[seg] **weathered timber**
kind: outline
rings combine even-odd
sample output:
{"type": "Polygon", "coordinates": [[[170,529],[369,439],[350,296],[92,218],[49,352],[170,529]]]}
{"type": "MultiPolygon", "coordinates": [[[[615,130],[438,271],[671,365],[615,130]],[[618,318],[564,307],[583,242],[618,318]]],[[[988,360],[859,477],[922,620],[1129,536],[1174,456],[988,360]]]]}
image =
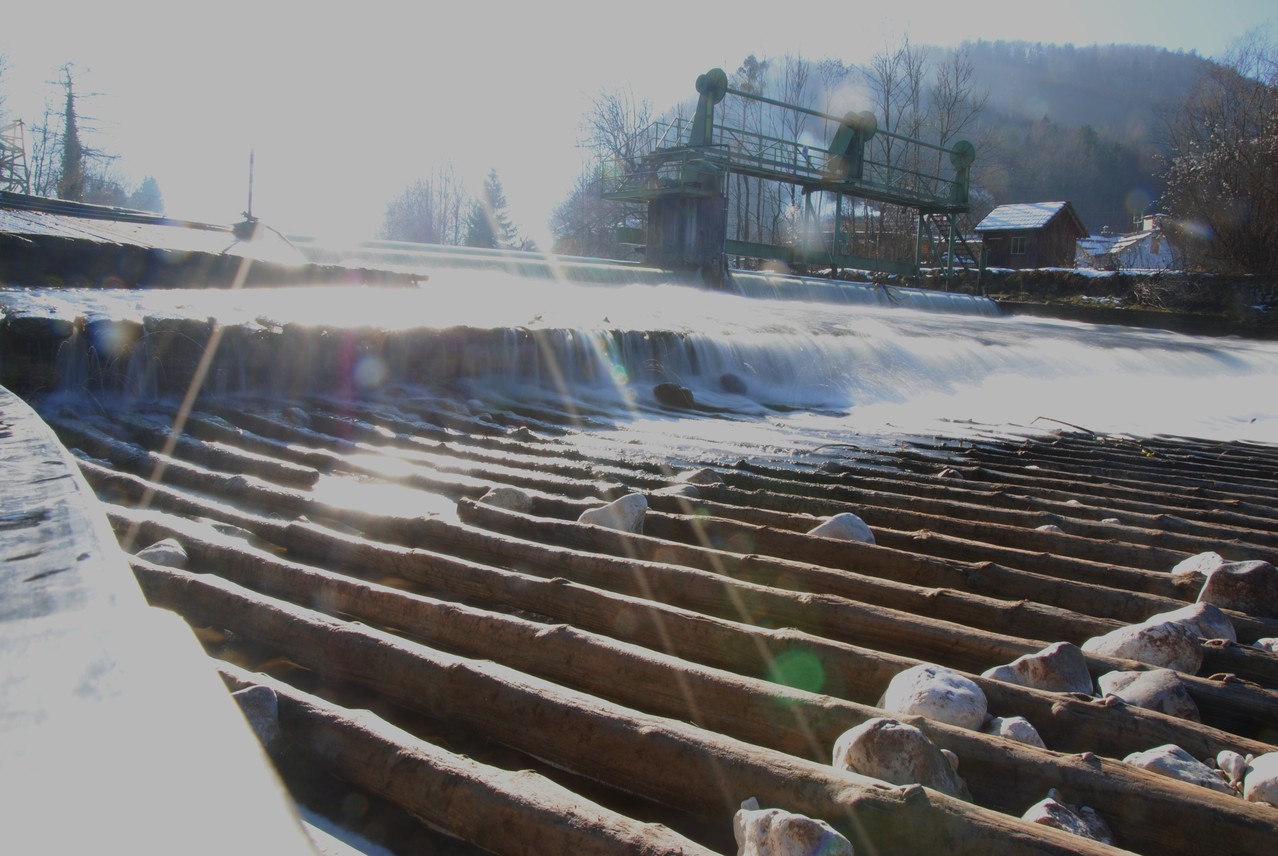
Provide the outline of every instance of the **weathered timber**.
{"type": "MultiPolygon", "coordinates": [[[[768,526],[752,525],[709,515],[724,506],[666,496],[650,498],[650,507],[671,507],[675,499],[687,505],[684,514],[675,515],[650,510],[645,516],[645,535],[692,544],[711,544],[732,552],[751,552],[892,579],[916,585],[952,587],[1003,600],[1028,600],[1095,617],[1113,620],[1109,624],[1071,617],[1071,623],[1042,633],[1076,644],[1122,624],[1137,623],[1155,614],[1185,606],[1185,601],[1066,580],[1002,566],[987,561],[974,564],[939,561],[882,543],[873,545],[822,538],[768,526]]],[[[1251,641],[1278,633],[1278,621],[1254,617],[1237,611],[1225,611],[1242,641],[1251,641]]],[[[974,554],[985,545],[973,545],[974,554]]],[[[875,532],[877,542],[882,530],[875,532]]]]}
{"type": "Polygon", "coordinates": [[[954,854],[1106,854],[1115,849],[973,806],[918,787],[886,788],[872,780],[738,741],[668,719],[646,715],[489,663],[448,655],[372,629],[342,622],[280,601],[251,594],[231,584],[137,562],[134,571],[152,603],[180,611],[191,622],[222,627],[272,645],[284,656],[318,673],[375,686],[386,698],[429,715],[462,722],[507,744],[584,775],[668,805],[675,805],[728,822],[739,803],[747,797],[829,821],[859,847],[889,856],[938,849],[954,854]]]}
{"type": "Polygon", "coordinates": [[[531,770],[509,771],[460,756],[418,738],[366,711],[349,711],[265,675],[248,673],[226,663],[218,667],[232,690],[262,685],[276,692],[280,722],[294,747],[301,747],[316,765],[330,770],[339,777],[380,795],[437,829],[496,855],[529,856],[552,853],[610,855],[622,852],[646,856],[713,856],[711,851],[659,824],[643,823],[590,802],[531,770]]]}
{"type": "MultiPolygon", "coordinates": [[[[691,607],[737,619],[775,621],[827,637],[931,661],[956,669],[978,672],[1043,648],[1047,642],[964,625],[920,614],[911,614],[838,596],[804,593],[788,596],[773,586],[724,577],[733,583],[719,583],[720,591],[700,598],[691,607]]],[[[644,583],[654,592],[676,577],[687,592],[712,583],[698,582],[697,574],[728,575],[733,565],[732,558],[716,551],[687,547],[598,527],[537,519],[462,499],[457,510],[463,520],[528,539],[571,545],[583,550],[636,557],[658,563],[669,560],[680,564],[661,564],[662,572],[646,574],[644,583]]],[[[1228,681],[1213,681],[1182,674],[1183,681],[1208,722],[1242,734],[1268,733],[1278,716],[1278,696],[1259,687],[1228,681]]],[[[1088,654],[1086,658],[1093,677],[1114,670],[1147,669],[1145,664],[1088,654]]],[[[419,525],[401,520],[392,522],[378,534],[391,540],[402,539],[419,525]]],[[[945,600],[961,597],[961,592],[937,592],[937,613],[943,610],[945,600]]],[[[771,559],[774,575],[783,575],[790,564],[771,559]]]]}
{"type": "MultiPolygon", "coordinates": [[[[684,720],[739,739],[817,761],[826,760],[837,737],[848,728],[884,713],[877,709],[693,665],[681,659],[615,643],[564,625],[541,625],[518,618],[448,605],[378,586],[356,583],[284,562],[265,554],[229,561],[231,550],[219,550],[216,565],[228,579],[295,603],[300,600],[324,604],[327,611],[403,632],[432,646],[495,662],[647,712],[684,720]]],[[[926,731],[937,745],[955,752],[970,787],[982,804],[1019,815],[1050,788],[1061,789],[1076,800],[1100,807],[1124,847],[1195,854],[1228,829],[1239,847],[1249,833],[1262,839],[1278,831],[1278,820],[1263,808],[1221,795],[1205,801],[1192,787],[1123,764],[1052,753],[1006,740],[910,716],[907,720],[926,731]]]]}
{"type": "Polygon", "coordinates": [[[138,413],[116,413],[108,426],[101,417],[92,421],[101,429],[113,427],[120,439],[137,444],[151,451],[171,454],[175,457],[218,471],[251,475],[282,485],[303,488],[312,487],[320,476],[317,469],[301,466],[269,456],[226,445],[216,440],[203,441],[181,434],[173,434],[173,426],[138,413]]]}
{"type": "MultiPolygon", "coordinates": [[[[981,492],[971,491],[964,495],[954,488],[946,489],[946,499],[936,499],[862,487],[860,482],[799,481],[788,477],[788,473],[772,473],[757,465],[749,465],[740,472],[729,470],[722,473],[728,486],[746,489],[761,489],[819,500],[831,500],[858,505],[866,510],[863,515],[873,526],[872,514],[882,514],[886,525],[901,529],[909,528],[908,524],[891,522],[897,518],[916,512],[948,518],[952,523],[952,530],[966,534],[966,529],[980,526],[988,532],[998,532],[998,542],[1025,549],[1049,551],[1087,560],[1149,570],[1170,568],[1192,551],[1149,545],[1111,543],[1086,536],[1104,537],[1106,525],[1066,519],[1057,514],[1003,509],[984,504],[981,492]],[[1052,524],[1080,533],[1075,535],[1037,531],[1037,526],[1052,524]]],[[[976,540],[992,540],[972,533],[976,540]]],[[[895,487],[889,480],[883,487],[895,487]]]]}
{"type": "MultiPolygon", "coordinates": [[[[503,610],[530,611],[697,662],[753,676],[777,678],[777,664],[792,660],[818,664],[826,693],[873,704],[895,674],[921,661],[854,646],[789,629],[773,629],[723,620],[652,600],[650,587],[631,585],[637,579],[611,570],[613,559],[507,539],[478,530],[463,531],[492,556],[533,557],[549,578],[531,577],[441,554],[364,540],[304,523],[284,523],[252,517],[228,508],[181,498],[177,493],[162,487],[155,491],[156,506],[172,504],[179,513],[222,520],[253,530],[300,557],[335,565],[374,580],[392,576],[421,585],[426,591],[503,610]],[[606,588],[624,588],[637,593],[628,596],[566,581],[564,573],[606,588]]],[[[1200,757],[1211,757],[1223,747],[1245,754],[1263,754],[1277,747],[1198,724],[1133,707],[1080,700],[971,676],[991,700],[991,710],[1005,716],[1021,715],[1033,722],[1049,745],[1070,752],[1092,751],[1118,757],[1156,745],[1172,742],[1200,757]]],[[[138,493],[146,486],[129,476],[110,477],[115,490],[131,480],[138,493]]],[[[213,564],[237,562],[237,554],[218,554],[207,558],[213,564]]],[[[112,515],[132,527],[137,511],[112,515]]],[[[110,472],[91,467],[90,480],[96,482],[110,472]]],[[[440,526],[445,537],[458,538],[457,527],[440,526]]]]}

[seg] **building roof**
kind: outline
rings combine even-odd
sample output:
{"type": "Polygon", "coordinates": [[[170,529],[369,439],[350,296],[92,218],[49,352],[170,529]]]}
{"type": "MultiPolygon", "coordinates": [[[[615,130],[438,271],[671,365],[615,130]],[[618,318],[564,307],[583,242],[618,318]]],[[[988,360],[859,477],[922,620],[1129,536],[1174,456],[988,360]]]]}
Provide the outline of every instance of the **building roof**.
{"type": "Polygon", "coordinates": [[[1025,203],[1001,205],[988,214],[974,229],[979,232],[1021,229],[1037,229],[1043,227],[1070,204],[1066,201],[1025,203]]]}

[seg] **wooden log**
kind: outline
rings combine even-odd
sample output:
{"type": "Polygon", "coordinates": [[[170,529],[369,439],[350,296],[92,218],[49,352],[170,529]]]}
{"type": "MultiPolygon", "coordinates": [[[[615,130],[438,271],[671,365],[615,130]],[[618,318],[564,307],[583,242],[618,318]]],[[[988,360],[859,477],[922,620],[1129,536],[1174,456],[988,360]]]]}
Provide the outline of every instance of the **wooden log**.
{"type": "MultiPolygon", "coordinates": [[[[308,488],[314,485],[320,476],[318,470],[308,466],[302,466],[270,456],[227,445],[217,440],[203,441],[184,434],[173,435],[172,426],[154,417],[131,413],[116,413],[109,424],[116,434],[151,451],[166,454],[217,471],[256,476],[270,482],[291,487],[308,488]]],[[[106,432],[103,418],[92,420],[106,432]]]]}
{"type": "Polygon", "coordinates": [[[293,661],[320,674],[366,684],[394,702],[427,715],[459,721],[506,744],[598,781],[728,823],[742,800],[754,795],[763,806],[778,806],[832,823],[859,848],[888,856],[926,851],[962,854],[1109,854],[1120,850],[982,809],[919,787],[887,788],[866,778],[731,739],[672,720],[646,715],[494,665],[444,654],[369,628],[337,621],[280,601],[252,595],[227,583],[138,563],[134,567],[145,592],[154,604],[178,610],[194,623],[219,626],[269,644],[293,661]]]}
{"type": "Polygon", "coordinates": [[[528,856],[549,853],[612,855],[621,852],[650,856],[713,856],[711,851],[659,824],[643,823],[589,801],[531,770],[512,771],[477,762],[426,742],[364,710],[350,711],[264,675],[251,674],[228,663],[218,667],[232,690],[265,685],[277,694],[281,727],[293,745],[336,776],[383,797],[441,832],[497,855],[528,856]]]}
{"type": "MultiPolygon", "coordinates": [[[[662,573],[648,572],[644,579],[654,598],[688,597],[681,605],[731,618],[755,620],[760,616],[826,637],[918,658],[965,671],[978,672],[1047,646],[1045,642],[955,623],[824,594],[788,594],[772,586],[733,579],[732,589],[697,576],[702,573],[717,577],[729,573],[733,562],[719,551],[700,550],[707,556],[695,559],[697,549],[607,529],[538,519],[462,499],[457,506],[460,519],[535,540],[574,545],[580,549],[659,561],[664,557],[678,565],[661,564],[662,573]],[[675,579],[681,594],[665,589],[675,579]]],[[[1180,676],[1208,722],[1241,734],[1268,733],[1278,718],[1278,697],[1252,685],[1180,676]]],[[[1149,669],[1145,664],[1087,653],[1086,660],[1094,677],[1109,671],[1149,669]]],[[[790,564],[770,559],[774,577],[786,574],[790,564]]],[[[939,602],[961,593],[944,591],[936,594],[939,602]]],[[[394,521],[387,528],[408,526],[405,521],[394,521]]]]}
{"type": "MultiPolygon", "coordinates": [[[[718,619],[642,597],[625,595],[568,582],[562,574],[614,588],[623,576],[608,568],[613,559],[524,542],[514,542],[477,530],[463,531],[493,555],[519,555],[547,569],[550,578],[531,577],[445,555],[373,542],[302,523],[283,524],[263,520],[258,529],[295,556],[358,571],[371,580],[391,575],[420,585],[441,596],[540,614],[685,659],[751,676],[778,679],[777,663],[789,660],[816,665],[823,693],[873,704],[895,674],[921,661],[862,648],[789,629],[771,629],[718,619]]],[[[1224,746],[1245,755],[1276,751],[1273,746],[1195,723],[1132,707],[1080,700],[967,675],[983,688],[997,714],[1024,716],[1034,723],[1049,745],[1070,753],[1090,751],[1117,757],[1165,743],[1174,743],[1199,757],[1211,757],[1224,746]]],[[[220,552],[205,559],[211,564],[231,567],[240,559],[220,552]]],[[[123,526],[134,527],[138,512],[113,511],[123,526]]],[[[203,516],[215,517],[221,510],[211,506],[203,516]]],[[[440,526],[456,539],[456,527],[440,526]]],[[[232,520],[246,522],[239,513],[232,520]]]]}
{"type": "MultiPolygon", "coordinates": [[[[1100,635],[1123,624],[1140,622],[1154,614],[1178,609],[1194,599],[1197,587],[1188,582],[1177,590],[1182,592],[1181,600],[1078,582],[1009,568],[986,561],[975,564],[943,562],[895,548],[815,537],[769,526],[751,525],[707,514],[724,506],[683,499],[685,512],[674,515],[650,510],[645,517],[645,535],[692,544],[713,544],[729,551],[756,553],[905,582],[914,585],[951,587],[1002,600],[1029,600],[1088,616],[1112,620],[1108,623],[1072,618],[1064,625],[1057,623],[1040,631],[1027,624],[1025,631],[1079,644],[1091,636],[1100,635]]],[[[1226,612],[1243,642],[1278,634],[1278,620],[1260,618],[1232,610],[1226,612]]],[[[649,497],[651,507],[672,507],[671,501],[680,497],[649,497]]],[[[973,544],[973,553],[987,547],[973,544]]],[[[876,530],[876,541],[883,530],[876,530]]]]}
{"type": "MultiPolygon", "coordinates": [[[[1081,534],[1105,537],[1104,526],[1086,524],[1078,520],[1067,521],[1056,515],[996,508],[984,503],[990,498],[972,490],[967,497],[938,500],[863,487],[858,484],[801,482],[778,475],[765,474],[762,467],[751,465],[742,469],[723,472],[726,484],[743,489],[761,489],[813,499],[850,503],[877,514],[892,528],[908,529],[910,525],[891,522],[898,516],[921,512],[951,520],[950,531],[984,530],[991,535],[970,535],[977,540],[990,540],[1026,549],[1054,552],[1092,561],[1149,570],[1170,568],[1195,550],[1174,549],[1158,546],[1110,543],[1089,537],[1038,531],[1036,527],[1046,524],[1066,524],[1081,534]]],[[[959,489],[950,489],[952,493],[959,494],[959,489]]],[[[888,481],[885,488],[894,486],[888,481]]]]}
{"type": "MultiPolygon", "coordinates": [[[[728,736],[816,761],[825,761],[842,731],[883,713],[877,709],[700,666],[678,658],[619,643],[563,625],[548,626],[507,615],[469,609],[296,566],[265,555],[234,557],[235,549],[218,550],[206,541],[195,552],[217,551],[216,566],[231,580],[285,600],[323,603],[327,611],[412,635],[420,641],[474,658],[486,659],[649,713],[688,721],[728,736]]],[[[1018,815],[1054,787],[1078,802],[1098,806],[1125,847],[1145,851],[1197,853],[1227,830],[1269,836],[1278,831],[1278,819],[1259,806],[1238,813],[1239,800],[1221,796],[1205,801],[1189,786],[1119,763],[1058,754],[916,717],[903,718],[927,731],[937,745],[957,753],[969,786],[983,804],[1018,815]]],[[[189,533],[173,532],[191,549],[196,543],[189,533]]]]}

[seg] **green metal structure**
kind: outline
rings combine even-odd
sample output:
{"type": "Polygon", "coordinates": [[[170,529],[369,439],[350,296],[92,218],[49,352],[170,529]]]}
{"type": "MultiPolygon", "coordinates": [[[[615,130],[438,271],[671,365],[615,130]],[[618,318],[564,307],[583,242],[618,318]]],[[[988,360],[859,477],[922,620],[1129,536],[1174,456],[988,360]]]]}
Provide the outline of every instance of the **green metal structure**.
{"type": "Polygon", "coordinates": [[[726,256],[739,256],[842,269],[853,268],[917,276],[926,243],[951,273],[959,242],[954,219],[969,208],[969,172],[976,148],[967,140],[945,147],[881,130],[873,113],[861,112],[838,117],[730,87],[726,73],[717,67],[697,78],[698,105],[692,120],[657,121],[642,132],[639,162],[620,170],[606,197],[647,205],[647,263],[674,269],[701,269],[708,279],[720,279],[726,256]],[[728,239],[728,196],[734,174],[795,186],[803,195],[803,239],[789,246],[728,239]],[[847,253],[838,225],[844,223],[843,204],[848,197],[910,208],[917,216],[914,262],[861,257],[847,253]],[[835,128],[827,146],[821,148],[716,121],[716,107],[729,95],[817,118],[835,128]],[[834,196],[834,230],[816,240],[813,196],[822,193],[834,196]]]}

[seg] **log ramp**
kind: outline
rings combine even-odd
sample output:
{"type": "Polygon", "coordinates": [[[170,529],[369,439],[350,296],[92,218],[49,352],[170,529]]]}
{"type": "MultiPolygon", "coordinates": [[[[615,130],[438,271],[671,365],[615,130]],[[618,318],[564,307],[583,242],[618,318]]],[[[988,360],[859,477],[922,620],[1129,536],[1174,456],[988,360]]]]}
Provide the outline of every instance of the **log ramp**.
{"type": "MultiPolygon", "coordinates": [[[[1278,750],[1278,658],[1245,644],[1278,633],[1278,620],[1231,613],[1242,644],[1207,646],[1200,673],[1181,676],[1203,714],[1200,723],[1083,696],[1046,693],[978,677],[980,672],[1061,639],[1076,642],[1192,601],[1197,592],[1172,582],[1168,570],[1184,557],[1211,549],[1231,559],[1275,559],[1278,449],[1186,439],[1100,437],[1080,430],[1028,437],[903,438],[892,450],[836,446],[782,460],[743,445],[739,461],[648,460],[583,416],[515,406],[487,413],[428,398],[386,402],[225,398],[202,401],[173,439],[174,412],[158,405],[124,415],[47,409],[43,415],[78,459],[126,550],[176,537],[190,556],[185,571],[134,559],[134,571],[149,601],[180,613],[197,631],[231,688],[262,684],[276,690],[286,741],[272,749],[282,770],[332,777],[348,791],[390,806],[479,852],[732,853],[731,814],[745,798],[829,821],[863,853],[1025,854],[1119,852],[1115,849],[1017,819],[1055,787],[1068,802],[1093,806],[1113,828],[1118,848],[1137,853],[1270,852],[1278,834],[1278,810],[1128,767],[1119,758],[1170,742],[1205,760],[1225,748],[1256,754],[1278,750]],[[839,733],[882,712],[873,707],[893,674],[922,661],[947,665],[979,682],[995,715],[1028,717],[1044,738],[1046,750],[917,718],[910,720],[957,757],[976,804],[834,771],[828,759],[839,733]],[[636,490],[649,496],[643,536],[576,523],[581,511],[636,490]],[[853,510],[874,528],[877,547],[806,536],[820,516],[853,510]],[[400,489],[391,512],[332,503],[342,485],[400,489]],[[530,514],[504,511],[476,500],[496,486],[520,487],[533,498],[530,514]],[[693,499],[657,492],[702,463],[719,475],[693,499]]],[[[1092,674],[1142,665],[1089,655],[1092,674]]]]}

